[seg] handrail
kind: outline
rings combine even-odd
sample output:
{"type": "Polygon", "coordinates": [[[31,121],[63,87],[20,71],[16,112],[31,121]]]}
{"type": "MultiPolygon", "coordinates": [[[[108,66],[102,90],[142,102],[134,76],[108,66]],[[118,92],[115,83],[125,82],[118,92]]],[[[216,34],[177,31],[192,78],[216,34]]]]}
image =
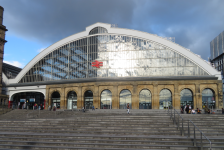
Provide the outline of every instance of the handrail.
{"type": "MultiPolygon", "coordinates": [[[[183,123],[184,119],[176,109],[172,108],[172,105],[170,110],[168,106],[168,115],[170,112],[170,117],[171,121],[173,118],[173,123],[177,125],[177,129],[179,130],[180,129],[179,126],[179,118],[183,119],[182,120],[182,127],[180,131],[182,136],[184,136],[184,132],[183,123]],[[176,112],[178,115],[178,123],[175,116],[175,115],[176,112]],[[172,111],[172,110],[174,110],[173,114],[172,111]]],[[[190,138],[190,129],[189,122],[191,122],[194,126],[194,146],[196,146],[196,141],[195,128],[200,132],[201,136],[201,150],[203,150],[203,148],[202,135],[209,141],[210,145],[210,150],[211,150],[212,146],[212,143],[202,132],[189,118],[188,121],[188,138],[190,138]]]]}
{"type": "Polygon", "coordinates": [[[189,120],[194,126],[194,146],[196,146],[196,140],[195,131],[195,127],[201,134],[201,149],[203,149],[202,135],[209,141],[210,145],[210,150],[211,150],[212,144],[212,143],[202,132],[189,118],[188,120],[188,137],[190,137],[190,133],[189,124],[189,120]]]}

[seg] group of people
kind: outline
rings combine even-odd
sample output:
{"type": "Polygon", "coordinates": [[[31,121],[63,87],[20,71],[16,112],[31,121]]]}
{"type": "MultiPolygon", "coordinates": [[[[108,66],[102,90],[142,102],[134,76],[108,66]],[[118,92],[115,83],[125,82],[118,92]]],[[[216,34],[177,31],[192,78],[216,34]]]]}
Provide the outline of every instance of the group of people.
{"type": "Polygon", "coordinates": [[[181,112],[183,115],[185,110],[186,114],[197,114],[195,113],[200,114],[201,114],[201,110],[198,108],[197,107],[196,111],[190,106],[192,105],[184,105],[186,106],[181,105],[181,112]]]}
{"type": "Polygon", "coordinates": [[[34,105],[34,110],[38,110],[36,109],[42,110],[43,108],[42,104],[39,104],[39,106],[36,102],[34,105]]]}

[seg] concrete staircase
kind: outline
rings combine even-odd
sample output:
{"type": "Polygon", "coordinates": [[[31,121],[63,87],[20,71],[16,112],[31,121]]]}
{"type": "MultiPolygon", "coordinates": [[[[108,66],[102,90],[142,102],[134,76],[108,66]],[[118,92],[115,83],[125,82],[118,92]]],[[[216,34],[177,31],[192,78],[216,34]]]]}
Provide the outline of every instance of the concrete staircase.
{"type": "MultiPolygon", "coordinates": [[[[39,111],[25,110],[14,110],[12,111],[0,116],[0,149],[38,149],[42,150],[59,149],[70,149],[91,150],[95,149],[100,150],[104,149],[111,150],[138,150],[153,149],[160,150],[165,149],[188,150],[195,150],[199,149],[199,144],[197,146],[193,146],[193,137],[187,138],[187,136],[181,136],[173,122],[165,110],[131,110],[130,115],[127,115],[126,110],[97,110],[93,111],[91,110],[84,113],[80,111],[49,111],[43,110],[39,111]]],[[[208,149],[207,140],[202,139],[206,149],[208,149]]],[[[216,149],[223,149],[220,145],[216,149]]],[[[215,139],[210,139],[214,142],[218,140],[215,139]]],[[[187,128],[187,122],[183,125],[187,128]]],[[[222,138],[220,142],[224,143],[222,138]]],[[[197,143],[199,143],[199,139],[197,139],[197,143]]]]}
{"type": "MultiPolygon", "coordinates": [[[[224,115],[220,114],[181,114],[181,115],[184,119],[184,125],[185,135],[189,134],[188,133],[188,122],[189,122],[190,130],[190,135],[192,139],[193,137],[194,131],[194,127],[192,123],[191,123],[187,120],[190,119],[203,133],[212,143],[212,148],[215,149],[215,148],[224,150],[224,115]]],[[[196,129],[195,130],[197,139],[200,139],[201,137],[201,136],[200,132],[196,129]]],[[[203,145],[208,147],[209,146],[208,142],[209,141],[204,138],[203,139],[204,144],[203,145]]]]}

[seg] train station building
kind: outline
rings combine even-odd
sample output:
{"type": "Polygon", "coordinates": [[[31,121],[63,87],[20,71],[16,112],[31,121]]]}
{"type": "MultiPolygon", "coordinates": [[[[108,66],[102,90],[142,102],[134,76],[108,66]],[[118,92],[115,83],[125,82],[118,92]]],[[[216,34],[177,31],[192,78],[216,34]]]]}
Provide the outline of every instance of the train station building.
{"type": "Polygon", "coordinates": [[[20,107],[32,108],[33,104],[43,105],[47,109],[54,106],[58,109],[80,109],[83,107],[90,110],[93,106],[98,109],[126,109],[127,103],[129,103],[132,109],[166,109],[171,106],[177,109],[182,105],[190,105],[194,108],[201,108],[206,105],[214,109],[219,109],[223,107],[222,79],[221,73],[214,68],[206,61],[186,48],[176,44],[172,38],[165,38],[152,34],[135,30],[119,28],[110,24],[100,23],[96,23],[89,26],[83,31],[65,38],[53,44],[41,52],[28,63],[14,79],[8,79],[5,75],[3,79],[7,87],[9,98],[9,107],[16,105],[20,107]]]}

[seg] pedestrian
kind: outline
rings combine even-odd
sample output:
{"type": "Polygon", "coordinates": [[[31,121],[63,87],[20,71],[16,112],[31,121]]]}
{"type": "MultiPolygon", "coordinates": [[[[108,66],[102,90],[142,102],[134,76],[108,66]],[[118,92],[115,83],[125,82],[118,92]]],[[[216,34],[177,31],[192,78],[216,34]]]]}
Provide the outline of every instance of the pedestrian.
{"type": "Polygon", "coordinates": [[[224,109],[222,107],[222,114],[224,114],[224,109]]]}
{"type": "Polygon", "coordinates": [[[94,105],[92,108],[92,111],[95,110],[94,105]]]}
{"type": "Polygon", "coordinates": [[[211,110],[209,108],[207,112],[209,115],[211,112],[211,110]]]}
{"type": "Polygon", "coordinates": [[[127,112],[129,116],[129,109],[130,107],[128,102],[127,107],[127,112]]]}
{"type": "Polygon", "coordinates": [[[192,110],[192,114],[195,114],[195,110],[193,108],[192,110]]]}
{"type": "Polygon", "coordinates": [[[190,104],[189,107],[189,113],[191,113],[192,108],[190,104]]]}
{"type": "Polygon", "coordinates": [[[205,105],[204,110],[205,114],[208,113],[209,109],[208,109],[207,105],[205,105]]]}
{"type": "Polygon", "coordinates": [[[82,109],[84,113],[85,111],[84,106],[82,109]]]}
{"type": "Polygon", "coordinates": [[[184,114],[184,107],[185,106],[181,105],[181,114],[184,114]]]}
{"type": "Polygon", "coordinates": [[[197,114],[201,114],[201,109],[200,111],[197,107],[197,114]]]}
{"type": "Polygon", "coordinates": [[[189,112],[189,106],[187,105],[185,110],[187,115],[189,112]]]}

